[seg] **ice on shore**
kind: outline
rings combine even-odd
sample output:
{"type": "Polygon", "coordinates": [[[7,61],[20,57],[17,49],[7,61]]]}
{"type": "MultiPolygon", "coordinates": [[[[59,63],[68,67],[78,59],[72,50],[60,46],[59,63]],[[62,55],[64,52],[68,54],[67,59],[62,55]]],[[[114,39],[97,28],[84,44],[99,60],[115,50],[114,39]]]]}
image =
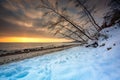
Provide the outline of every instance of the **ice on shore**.
{"type": "Polygon", "coordinates": [[[57,52],[54,52],[54,53],[29,59],[26,59],[21,61],[3,65],[0,66],[0,80],[120,80],[120,34],[120,27],[117,27],[117,30],[114,26],[113,28],[103,30],[102,33],[105,33],[109,35],[109,38],[106,40],[99,40],[99,42],[100,46],[101,44],[105,43],[105,46],[94,48],[77,47],[57,52]],[[110,48],[111,47],[110,51],[106,48],[110,48]]]}

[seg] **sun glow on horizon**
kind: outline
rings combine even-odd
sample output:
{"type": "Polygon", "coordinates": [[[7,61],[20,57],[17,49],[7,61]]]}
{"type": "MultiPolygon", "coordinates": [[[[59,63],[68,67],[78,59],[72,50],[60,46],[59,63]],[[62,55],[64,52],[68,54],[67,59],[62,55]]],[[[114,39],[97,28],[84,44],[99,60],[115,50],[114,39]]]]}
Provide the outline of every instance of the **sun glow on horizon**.
{"type": "Polygon", "coordinates": [[[27,42],[25,43],[30,42],[44,42],[42,43],[49,42],[71,42],[71,40],[64,39],[54,38],[37,38],[23,37],[4,37],[0,39],[0,42],[22,42],[20,43],[27,42]]]}

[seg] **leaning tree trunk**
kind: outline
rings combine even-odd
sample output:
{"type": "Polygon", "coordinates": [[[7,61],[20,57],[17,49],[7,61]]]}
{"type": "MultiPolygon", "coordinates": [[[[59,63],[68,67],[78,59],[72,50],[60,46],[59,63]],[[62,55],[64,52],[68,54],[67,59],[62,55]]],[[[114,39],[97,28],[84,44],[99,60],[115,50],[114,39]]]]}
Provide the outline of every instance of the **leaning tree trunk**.
{"type": "Polygon", "coordinates": [[[81,0],[77,0],[77,1],[84,11],[87,15],[92,24],[94,25],[97,31],[99,31],[100,28],[101,30],[101,28],[96,22],[89,10],[79,1],[81,0]],[[98,29],[97,30],[97,28],[98,28],[98,29]]]}

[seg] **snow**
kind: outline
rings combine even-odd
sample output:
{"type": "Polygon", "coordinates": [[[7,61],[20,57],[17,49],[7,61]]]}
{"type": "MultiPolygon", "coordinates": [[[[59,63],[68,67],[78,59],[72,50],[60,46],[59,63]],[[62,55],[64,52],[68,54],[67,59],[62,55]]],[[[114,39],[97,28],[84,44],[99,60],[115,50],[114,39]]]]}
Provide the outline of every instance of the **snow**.
{"type": "Polygon", "coordinates": [[[120,50],[119,52],[120,46],[120,27],[117,27],[116,26],[104,30],[100,32],[106,34],[110,37],[108,39],[104,40],[101,39],[98,41],[100,45],[104,43],[105,43],[105,46],[94,48],[91,47],[87,48],[83,46],[80,46],[65,50],[42,56],[35,57],[30,59],[27,59],[20,61],[8,64],[2,65],[0,67],[0,80],[120,80],[120,50]],[[106,49],[110,47],[113,49],[108,50],[106,49]],[[113,45],[114,44],[116,45],[113,45]]]}

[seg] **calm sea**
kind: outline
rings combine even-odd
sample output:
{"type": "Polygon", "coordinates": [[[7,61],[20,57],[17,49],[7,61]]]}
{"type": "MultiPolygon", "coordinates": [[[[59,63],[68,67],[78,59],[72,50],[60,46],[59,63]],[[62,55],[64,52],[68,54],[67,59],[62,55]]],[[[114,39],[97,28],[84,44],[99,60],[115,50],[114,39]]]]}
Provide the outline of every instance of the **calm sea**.
{"type": "Polygon", "coordinates": [[[31,48],[42,47],[46,46],[50,46],[59,44],[61,43],[0,43],[0,50],[17,50],[31,48]]]}

